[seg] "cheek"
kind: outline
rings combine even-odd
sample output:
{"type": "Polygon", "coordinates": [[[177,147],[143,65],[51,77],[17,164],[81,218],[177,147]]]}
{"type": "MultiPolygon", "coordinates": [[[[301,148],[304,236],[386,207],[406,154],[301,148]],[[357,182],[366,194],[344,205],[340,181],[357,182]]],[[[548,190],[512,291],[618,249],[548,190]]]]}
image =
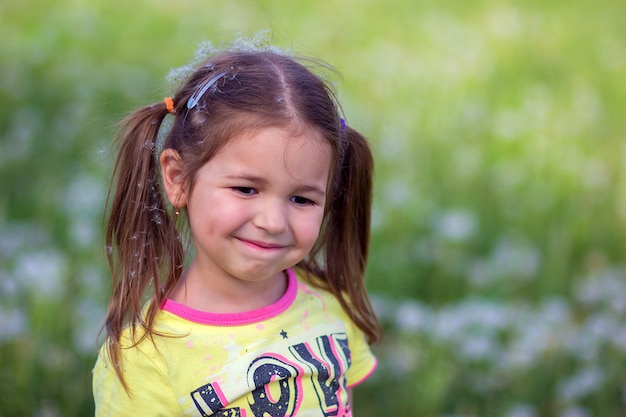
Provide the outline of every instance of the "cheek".
{"type": "Polygon", "coordinates": [[[189,215],[191,225],[201,225],[205,228],[216,228],[221,229],[229,227],[233,223],[237,223],[244,214],[242,205],[222,193],[216,192],[214,193],[194,194],[190,200],[189,207],[189,215]]]}
{"type": "Polygon", "coordinates": [[[299,230],[301,237],[301,239],[306,242],[307,245],[312,246],[316,242],[319,235],[323,219],[323,213],[320,211],[319,215],[311,216],[304,220],[300,224],[299,230]]]}

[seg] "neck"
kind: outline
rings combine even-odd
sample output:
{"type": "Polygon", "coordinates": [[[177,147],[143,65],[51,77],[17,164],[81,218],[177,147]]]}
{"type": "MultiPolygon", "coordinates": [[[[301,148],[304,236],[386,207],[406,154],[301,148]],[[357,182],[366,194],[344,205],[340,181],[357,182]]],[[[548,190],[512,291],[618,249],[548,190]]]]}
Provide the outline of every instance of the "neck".
{"type": "Polygon", "coordinates": [[[228,276],[219,277],[211,274],[202,274],[201,269],[194,260],[182,276],[169,298],[192,309],[207,312],[225,314],[239,313],[259,309],[275,303],[286,293],[288,280],[286,271],[281,272],[270,278],[260,281],[246,281],[228,276]]]}

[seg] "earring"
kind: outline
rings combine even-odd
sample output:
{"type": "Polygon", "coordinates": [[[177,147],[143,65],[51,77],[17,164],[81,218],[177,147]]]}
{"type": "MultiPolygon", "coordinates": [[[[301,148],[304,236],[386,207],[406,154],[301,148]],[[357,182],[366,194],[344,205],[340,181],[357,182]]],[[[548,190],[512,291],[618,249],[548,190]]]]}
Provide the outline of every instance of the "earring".
{"type": "Polygon", "coordinates": [[[177,218],[180,214],[180,211],[177,207],[175,210],[175,215],[177,218]]]}

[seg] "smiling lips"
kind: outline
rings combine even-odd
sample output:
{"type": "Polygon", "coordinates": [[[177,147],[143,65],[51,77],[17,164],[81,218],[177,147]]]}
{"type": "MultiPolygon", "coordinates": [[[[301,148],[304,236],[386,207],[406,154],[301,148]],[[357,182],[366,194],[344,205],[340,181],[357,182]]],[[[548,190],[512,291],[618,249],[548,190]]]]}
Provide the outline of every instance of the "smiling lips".
{"type": "Polygon", "coordinates": [[[243,243],[248,246],[256,249],[269,250],[275,250],[282,249],[286,246],[284,245],[283,245],[267,242],[252,240],[245,239],[241,238],[236,238],[243,243]]]}

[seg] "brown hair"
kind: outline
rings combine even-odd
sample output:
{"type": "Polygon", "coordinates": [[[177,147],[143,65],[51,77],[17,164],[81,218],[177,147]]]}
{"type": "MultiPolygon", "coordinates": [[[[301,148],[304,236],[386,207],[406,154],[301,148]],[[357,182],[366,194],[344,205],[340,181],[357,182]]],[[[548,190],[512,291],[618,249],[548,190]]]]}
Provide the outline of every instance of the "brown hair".
{"type": "MultiPolygon", "coordinates": [[[[208,60],[190,76],[173,97],[175,119],[161,149],[174,149],[181,155],[186,187],[191,190],[194,175],[230,138],[247,129],[291,125],[319,131],[330,145],[334,159],[324,222],[317,242],[310,254],[298,264],[303,270],[320,278],[318,285],[328,289],[339,301],[346,312],[372,343],[380,340],[381,329],[365,290],[364,273],[368,254],[373,165],[372,154],[365,138],[341,120],[334,94],[327,84],[304,64],[292,57],[269,51],[223,53],[208,60]]],[[[105,321],[108,355],[122,381],[120,340],[124,326],[129,325],[133,344],[154,335],[154,323],[159,307],[180,279],[185,256],[174,215],[165,203],[158,166],[156,137],[163,120],[168,113],[167,105],[162,102],[139,109],[123,121],[118,135],[119,149],[107,202],[110,207],[106,232],[107,255],[113,279],[112,295],[105,321]],[[152,297],[144,317],[141,307],[149,290],[152,297]],[[139,340],[135,338],[138,327],[145,330],[139,340]]]]}

